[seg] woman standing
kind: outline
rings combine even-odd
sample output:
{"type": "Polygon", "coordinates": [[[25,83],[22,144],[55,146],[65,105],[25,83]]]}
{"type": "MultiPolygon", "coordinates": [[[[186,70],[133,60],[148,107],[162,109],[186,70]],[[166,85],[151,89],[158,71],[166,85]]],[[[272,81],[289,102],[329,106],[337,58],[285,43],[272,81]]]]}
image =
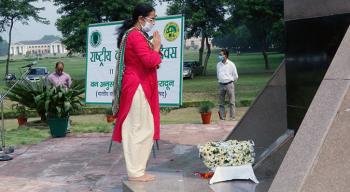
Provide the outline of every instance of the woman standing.
{"type": "Polygon", "coordinates": [[[159,140],[160,118],[159,112],[158,83],[156,70],[158,69],[161,62],[161,52],[160,54],[161,40],[158,32],[154,32],[152,43],[147,39],[147,32],[150,32],[155,23],[156,14],[154,8],[147,4],[140,4],[134,8],[132,19],[124,22],[123,26],[119,28],[118,46],[120,51],[116,71],[120,71],[116,74],[115,83],[113,109],[116,113],[117,117],[113,135],[113,141],[122,142],[128,176],[128,179],[134,181],[150,181],[155,179],[155,176],[145,173],[146,165],[151,152],[154,140],[159,140]]]}

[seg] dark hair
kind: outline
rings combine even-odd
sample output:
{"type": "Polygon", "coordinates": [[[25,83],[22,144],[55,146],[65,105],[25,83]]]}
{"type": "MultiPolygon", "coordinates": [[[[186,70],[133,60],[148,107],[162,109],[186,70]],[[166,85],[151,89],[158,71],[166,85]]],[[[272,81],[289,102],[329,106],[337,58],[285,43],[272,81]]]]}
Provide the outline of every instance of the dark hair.
{"type": "Polygon", "coordinates": [[[63,68],[64,67],[64,63],[62,61],[58,61],[57,63],[56,61],[56,65],[55,68],[57,68],[59,64],[62,64],[63,68]]]}
{"type": "Polygon", "coordinates": [[[226,49],[221,49],[221,53],[222,51],[224,55],[228,58],[229,56],[229,51],[226,49]]]}
{"type": "Polygon", "coordinates": [[[118,46],[119,48],[122,40],[122,38],[123,36],[127,30],[128,30],[137,23],[139,16],[146,17],[153,11],[155,11],[155,10],[152,6],[148,4],[142,3],[143,4],[139,4],[134,8],[132,16],[132,19],[125,20],[123,24],[118,30],[118,46]]]}

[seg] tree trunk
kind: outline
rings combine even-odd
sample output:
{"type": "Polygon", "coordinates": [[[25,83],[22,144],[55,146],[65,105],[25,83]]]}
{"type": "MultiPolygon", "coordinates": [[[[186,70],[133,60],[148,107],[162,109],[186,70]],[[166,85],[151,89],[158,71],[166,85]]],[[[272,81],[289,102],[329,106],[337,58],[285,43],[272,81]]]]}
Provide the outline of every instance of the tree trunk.
{"type": "Polygon", "coordinates": [[[12,30],[14,22],[14,20],[12,17],[11,22],[9,33],[9,37],[8,48],[8,52],[6,64],[5,76],[6,78],[6,74],[7,75],[9,71],[8,68],[9,68],[10,54],[11,40],[12,34],[12,30]]]}
{"type": "Polygon", "coordinates": [[[207,67],[210,55],[211,55],[211,45],[209,43],[208,36],[205,37],[206,42],[207,52],[204,63],[204,68],[203,72],[206,77],[207,74],[207,67]]]}
{"type": "Polygon", "coordinates": [[[262,53],[264,58],[265,66],[265,70],[269,70],[270,68],[268,57],[267,50],[267,44],[265,39],[264,38],[262,45],[262,53]]]}
{"type": "Polygon", "coordinates": [[[270,68],[268,58],[268,56],[265,50],[263,50],[262,53],[264,58],[265,66],[265,70],[269,70],[270,68]]]}
{"type": "Polygon", "coordinates": [[[202,32],[201,46],[199,50],[199,63],[202,67],[203,65],[203,60],[204,46],[204,42],[205,38],[202,32]]]}

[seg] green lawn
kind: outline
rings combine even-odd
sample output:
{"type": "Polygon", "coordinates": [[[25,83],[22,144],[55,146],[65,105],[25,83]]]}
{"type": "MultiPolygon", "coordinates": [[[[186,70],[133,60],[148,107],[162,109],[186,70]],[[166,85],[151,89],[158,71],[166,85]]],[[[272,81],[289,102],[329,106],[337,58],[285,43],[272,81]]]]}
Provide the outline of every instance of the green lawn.
{"type": "MultiPolygon", "coordinates": [[[[39,63],[35,66],[43,66],[47,67],[50,72],[54,71],[55,63],[58,61],[63,61],[65,64],[65,71],[69,73],[74,79],[84,79],[85,77],[85,68],[86,70],[85,63],[85,58],[79,57],[58,57],[56,58],[43,58],[38,60],[32,58],[16,60],[10,62],[9,67],[9,72],[11,73],[15,73],[17,77],[19,76],[21,69],[20,67],[32,62],[32,61],[36,61],[39,63]]],[[[4,74],[5,72],[5,60],[0,60],[0,74],[4,74]]]]}
{"type": "MultiPolygon", "coordinates": [[[[65,71],[69,73],[74,79],[85,79],[85,68],[86,70],[85,58],[76,56],[74,57],[67,57],[45,58],[41,58],[37,59],[33,58],[26,58],[11,60],[9,67],[9,73],[16,73],[16,76],[19,76],[20,72],[20,67],[31,62],[36,60],[38,62],[38,66],[44,66],[48,67],[49,71],[54,71],[54,66],[57,61],[63,61],[65,64],[65,71]]],[[[264,62],[261,53],[250,53],[246,54],[242,54],[239,56],[232,54],[229,58],[234,61],[240,74],[247,73],[261,73],[272,72],[279,65],[282,60],[284,56],[283,54],[273,53],[269,53],[269,58],[271,65],[271,70],[266,71],[264,68],[264,62]]],[[[216,75],[216,65],[217,61],[216,59],[219,51],[218,49],[214,49],[209,60],[208,67],[208,75],[216,75]]],[[[192,51],[185,50],[184,60],[198,60],[198,51],[192,51]]],[[[0,75],[5,73],[5,64],[6,62],[4,57],[0,57],[0,75]]]]}
{"type": "MultiPolygon", "coordinates": [[[[238,56],[231,54],[230,59],[234,61],[237,66],[238,73],[240,78],[236,86],[236,98],[237,96],[238,106],[242,100],[253,100],[258,93],[266,83],[274,70],[280,63],[285,55],[281,54],[275,53],[270,53],[269,56],[271,68],[270,70],[265,70],[263,58],[261,53],[249,53],[238,56]]],[[[184,101],[193,101],[210,100],[216,102],[217,98],[216,66],[217,61],[216,60],[219,51],[218,49],[214,49],[209,60],[207,74],[207,76],[199,76],[192,80],[184,80],[184,91],[183,93],[184,101]]],[[[73,79],[80,80],[85,79],[85,58],[79,57],[60,57],[56,58],[45,58],[38,60],[38,66],[46,66],[50,71],[54,71],[54,66],[57,61],[63,61],[65,64],[65,71],[71,75],[73,79]]],[[[9,72],[16,73],[17,77],[19,74],[20,67],[32,61],[34,59],[22,59],[18,60],[14,60],[10,64],[9,72]]],[[[185,50],[184,60],[198,60],[198,51],[191,51],[185,50]]],[[[4,74],[5,68],[5,61],[0,59],[0,74],[4,74]]],[[[1,81],[0,88],[5,86],[4,81],[1,81]]]]}
{"type": "MultiPolygon", "coordinates": [[[[273,72],[279,65],[283,59],[284,55],[276,53],[270,53],[269,55],[271,70],[265,70],[264,65],[264,61],[261,53],[248,53],[246,54],[241,54],[240,56],[232,55],[231,54],[230,58],[236,65],[239,76],[239,80],[236,84],[236,102],[239,107],[243,103],[250,103],[257,95],[266,84],[273,72]]],[[[218,54],[219,50],[214,50],[209,60],[207,72],[208,76],[200,76],[196,77],[192,80],[184,80],[184,101],[195,101],[210,100],[217,104],[218,89],[218,85],[216,77],[216,58],[218,54]]],[[[198,52],[185,52],[185,60],[198,60],[198,52]]]]}
{"type": "MultiPolygon", "coordinates": [[[[271,66],[271,70],[265,70],[263,58],[261,53],[250,53],[248,54],[241,54],[240,56],[232,55],[230,57],[236,64],[239,75],[239,79],[236,85],[236,100],[237,106],[246,106],[253,101],[269,79],[272,73],[282,60],[285,55],[276,53],[269,53],[269,57],[271,66]]],[[[217,104],[218,86],[216,75],[216,60],[219,50],[214,50],[209,60],[207,76],[197,76],[192,80],[184,80],[183,97],[185,102],[209,100],[217,104]]],[[[8,144],[15,145],[21,145],[37,143],[49,137],[48,129],[24,128],[17,128],[16,120],[6,120],[5,126],[8,131],[7,134],[8,144]]],[[[65,62],[65,71],[69,73],[73,79],[80,80],[85,79],[85,58],[79,57],[60,57],[56,58],[45,58],[38,60],[38,66],[44,66],[48,67],[50,71],[54,70],[55,63],[59,60],[65,62]]],[[[103,115],[86,115],[84,116],[76,116],[72,117],[73,120],[72,129],[74,133],[107,132],[111,131],[111,125],[106,123],[103,115]]],[[[161,124],[184,123],[201,123],[195,108],[187,108],[174,110],[166,114],[161,114],[161,124]]],[[[20,67],[31,62],[34,59],[18,59],[10,62],[10,72],[19,76],[20,67]]],[[[198,60],[198,51],[186,51],[184,60],[198,60]]],[[[0,57],[0,76],[5,73],[5,61],[0,57]]],[[[4,81],[0,81],[0,89],[5,86],[4,81]]],[[[244,114],[243,110],[238,109],[239,113],[244,114]]],[[[5,105],[10,106],[11,102],[5,105]]],[[[214,117],[214,121],[218,118],[214,117]]]]}
{"type": "MultiPolygon", "coordinates": [[[[217,103],[218,91],[218,85],[217,80],[215,76],[207,76],[203,77],[197,77],[193,80],[184,80],[184,102],[193,101],[199,101],[208,100],[217,103]]],[[[238,106],[241,106],[243,101],[244,102],[248,101],[251,102],[266,84],[270,77],[272,73],[263,73],[259,74],[241,74],[235,88],[236,94],[236,102],[238,106]]]]}

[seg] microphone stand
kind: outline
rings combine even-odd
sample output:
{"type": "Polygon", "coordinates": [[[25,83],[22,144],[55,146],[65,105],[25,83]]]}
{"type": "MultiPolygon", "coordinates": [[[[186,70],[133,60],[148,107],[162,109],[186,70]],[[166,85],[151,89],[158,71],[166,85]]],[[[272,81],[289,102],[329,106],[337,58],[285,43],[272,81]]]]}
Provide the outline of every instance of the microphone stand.
{"type": "Polygon", "coordinates": [[[0,153],[0,161],[8,161],[13,159],[12,157],[6,154],[6,150],[5,135],[4,117],[4,102],[5,98],[9,93],[17,84],[23,80],[25,76],[29,73],[32,66],[28,66],[27,70],[22,74],[20,79],[17,79],[15,83],[3,94],[0,95],[1,114],[1,126],[0,130],[1,138],[2,150],[0,153]]]}

